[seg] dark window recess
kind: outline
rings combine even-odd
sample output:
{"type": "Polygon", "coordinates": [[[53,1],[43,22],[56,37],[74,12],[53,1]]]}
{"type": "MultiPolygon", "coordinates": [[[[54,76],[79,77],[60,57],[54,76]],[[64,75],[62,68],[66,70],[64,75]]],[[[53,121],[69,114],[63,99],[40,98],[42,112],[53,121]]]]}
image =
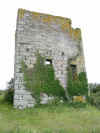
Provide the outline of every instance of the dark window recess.
{"type": "Polygon", "coordinates": [[[64,52],[62,52],[61,55],[64,56],[64,52]]]}
{"type": "Polygon", "coordinates": [[[52,60],[50,59],[46,59],[45,64],[52,64],[52,60]]]}
{"type": "Polygon", "coordinates": [[[29,50],[29,48],[26,48],[27,53],[29,50]]]}
{"type": "Polygon", "coordinates": [[[72,75],[73,79],[76,79],[77,75],[77,66],[72,64],[69,66],[71,67],[72,75]]]}

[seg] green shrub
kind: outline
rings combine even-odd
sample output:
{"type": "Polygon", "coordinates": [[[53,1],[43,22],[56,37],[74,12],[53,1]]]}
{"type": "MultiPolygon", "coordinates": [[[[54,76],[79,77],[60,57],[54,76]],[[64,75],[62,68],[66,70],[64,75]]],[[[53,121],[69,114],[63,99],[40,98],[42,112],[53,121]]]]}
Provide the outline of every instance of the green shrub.
{"type": "Polygon", "coordinates": [[[94,105],[98,108],[100,109],[100,91],[95,93],[94,94],[93,92],[89,98],[89,102],[93,105],[94,105]]]}
{"type": "Polygon", "coordinates": [[[8,103],[13,104],[14,90],[14,78],[10,78],[12,79],[8,82],[8,89],[5,91],[4,96],[4,101],[8,103]]]}
{"type": "Polygon", "coordinates": [[[94,105],[98,108],[100,109],[100,84],[96,84],[90,83],[92,84],[89,84],[90,93],[90,97],[88,97],[88,102],[93,105],[94,105]]]}
{"type": "Polygon", "coordinates": [[[92,83],[89,84],[90,93],[95,93],[99,91],[100,91],[100,84],[92,83]]]}
{"type": "Polygon", "coordinates": [[[12,88],[10,88],[6,90],[4,96],[4,101],[8,103],[13,104],[14,91],[14,89],[12,88]]]}
{"type": "Polygon", "coordinates": [[[53,96],[64,97],[65,99],[65,94],[64,89],[60,84],[58,80],[55,80],[54,70],[52,64],[46,65],[44,64],[45,58],[43,57],[38,53],[36,56],[37,56],[37,60],[35,66],[34,64],[34,68],[28,68],[24,62],[22,60],[22,71],[24,74],[25,87],[29,89],[29,91],[31,91],[32,96],[35,97],[38,102],[39,102],[40,99],[39,99],[41,91],[43,93],[49,94],[47,95],[49,96],[53,96]]]}
{"type": "Polygon", "coordinates": [[[73,74],[71,70],[72,69],[69,69],[68,74],[68,80],[67,84],[68,86],[67,87],[69,96],[72,96],[70,97],[75,96],[79,96],[79,95],[83,96],[83,95],[87,96],[88,94],[88,84],[86,76],[86,73],[84,72],[78,73],[80,74],[75,76],[77,77],[73,78],[73,74]]]}

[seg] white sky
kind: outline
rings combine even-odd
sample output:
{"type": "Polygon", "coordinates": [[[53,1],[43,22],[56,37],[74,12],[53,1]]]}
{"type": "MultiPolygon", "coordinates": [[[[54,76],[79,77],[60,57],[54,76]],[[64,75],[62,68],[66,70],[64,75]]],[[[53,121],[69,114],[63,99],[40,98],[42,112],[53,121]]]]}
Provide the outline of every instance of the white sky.
{"type": "Polygon", "coordinates": [[[0,89],[5,89],[6,87],[7,82],[13,77],[14,69],[14,55],[15,37],[14,39],[15,34],[16,24],[17,12],[18,8],[24,8],[30,10],[44,13],[48,13],[54,15],[67,17],[72,19],[72,25],[74,28],[77,27],[81,28],[82,32],[83,43],[85,58],[86,69],[89,83],[90,82],[95,82],[100,83],[100,59],[99,61],[100,55],[100,4],[100,0],[8,0],[1,0],[0,3],[0,89]]]}

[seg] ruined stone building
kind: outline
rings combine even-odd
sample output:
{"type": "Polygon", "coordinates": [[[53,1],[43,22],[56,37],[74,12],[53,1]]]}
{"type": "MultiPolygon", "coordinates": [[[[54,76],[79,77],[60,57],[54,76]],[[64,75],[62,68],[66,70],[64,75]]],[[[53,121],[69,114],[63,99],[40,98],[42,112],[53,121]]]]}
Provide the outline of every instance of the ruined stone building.
{"type": "Polygon", "coordinates": [[[23,59],[25,63],[29,68],[34,67],[36,60],[35,52],[38,50],[41,55],[46,57],[45,64],[48,63],[46,64],[52,63],[55,73],[55,77],[59,80],[61,85],[65,88],[66,88],[67,84],[66,82],[68,77],[67,76],[67,68],[68,66],[72,67],[73,71],[75,71],[78,73],[83,72],[85,71],[84,58],[82,46],[81,32],[79,28],[74,29],[71,25],[71,20],[67,18],[45,14],[34,12],[28,11],[23,9],[19,9],[18,11],[17,22],[15,38],[15,56],[14,77],[15,81],[14,86],[15,91],[14,94],[14,107],[16,108],[20,108],[33,107],[34,105],[34,100],[29,91],[26,90],[24,84],[23,78],[23,74],[21,70],[21,62],[23,59]]]}

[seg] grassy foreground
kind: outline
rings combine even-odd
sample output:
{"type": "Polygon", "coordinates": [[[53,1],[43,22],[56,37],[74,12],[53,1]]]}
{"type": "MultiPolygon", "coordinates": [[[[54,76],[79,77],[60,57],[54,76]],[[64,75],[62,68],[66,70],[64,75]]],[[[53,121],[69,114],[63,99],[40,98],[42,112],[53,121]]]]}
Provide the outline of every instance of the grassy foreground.
{"type": "Polygon", "coordinates": [[[12,106],[7,104],[2,101],[3,96],[0,96],[0,133],[42,133],[100,133],[100,111],[96,109],[96,108],[89,105],[88,105],[84,108],[74,108],[71,106],[64,104],[56,106],[42,106],[29,109],[21,110],[13,109],[13,107],[12,106]],[[20,129],[21,131],[17,130],[20,129]],[[13,130],[13,132],[10,131],[13,130]]]}

